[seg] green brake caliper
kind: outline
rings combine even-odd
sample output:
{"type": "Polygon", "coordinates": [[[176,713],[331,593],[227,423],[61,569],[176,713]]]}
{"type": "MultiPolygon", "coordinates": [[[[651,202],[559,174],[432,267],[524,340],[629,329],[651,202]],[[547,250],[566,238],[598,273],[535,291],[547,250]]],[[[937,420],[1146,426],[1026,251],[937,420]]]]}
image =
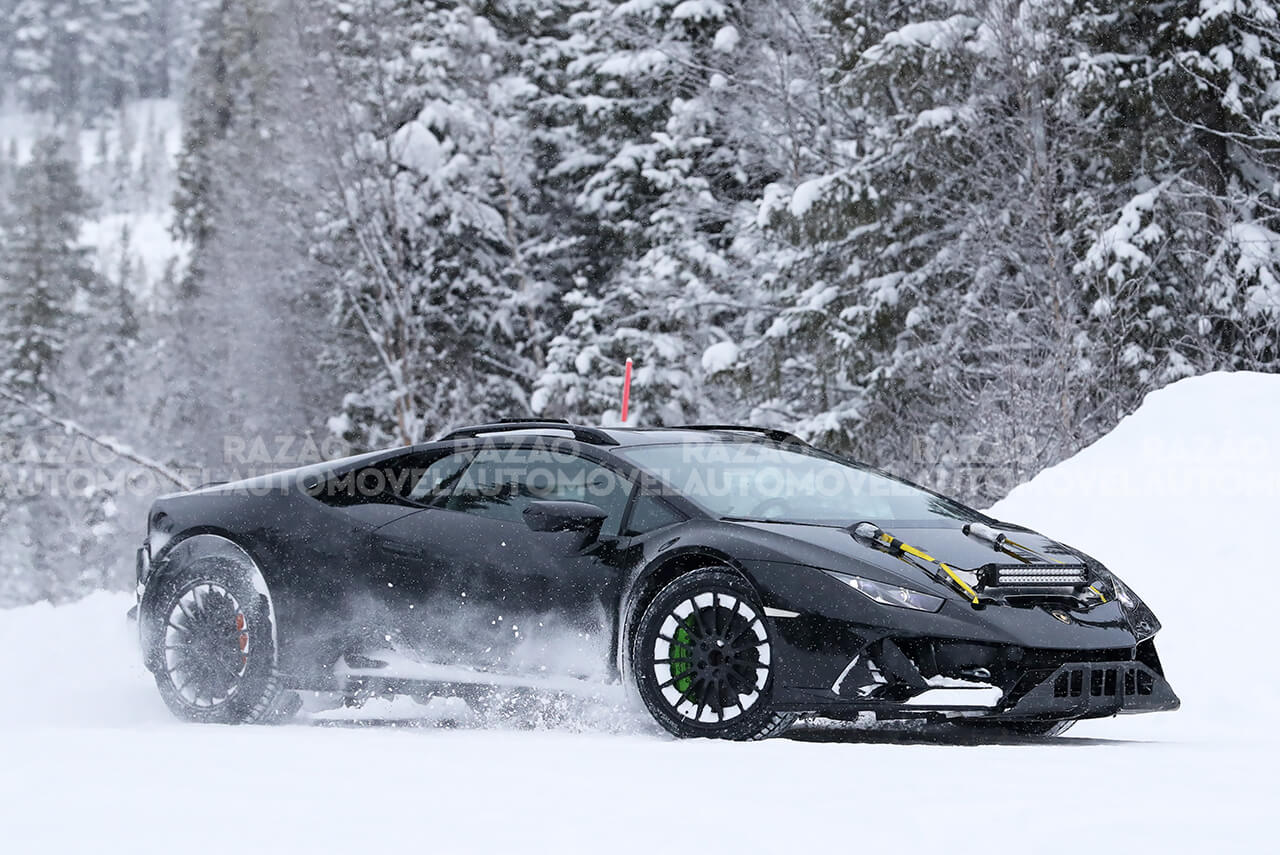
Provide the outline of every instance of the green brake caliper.
{"type": "Polygon", "coordinates": [[[675,631],[669,655],[672,660],[686,660],[684,661],[672,661],[670,665],[672,677],[677,679],[674,686],[682,695],[688,691],[692,682],[692,658],[694,654],[692,646],[692,640],[687,627],[693,625],[694,616],[690,614],[675,631]]]}

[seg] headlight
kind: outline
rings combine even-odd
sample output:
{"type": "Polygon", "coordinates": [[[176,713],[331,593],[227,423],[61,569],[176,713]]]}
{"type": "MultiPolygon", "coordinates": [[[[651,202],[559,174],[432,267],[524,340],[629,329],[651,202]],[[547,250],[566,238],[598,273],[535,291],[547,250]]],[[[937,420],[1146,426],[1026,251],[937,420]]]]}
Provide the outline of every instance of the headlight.
{"type": "Polygon", "coordinates": [[[1136,608],[1141,602],[1133,592],[1118,578],[1113,575],[1111,581],[1116,598],[1126,610],[1131,610],[1136,608]]]}
{"type": "Polygon", "coordinates": [[[839,573],[831,572],[830,574],[872,600],[882,605],[904,608],[929,612],[937,612],[944,602],[943,598],[903,587],[839,573]]]}
{"type": "Polygon", "coordinates": [[[1152,637],[1161,629],[1161,624],[1150,609],[1126,584],[1113,574],[1108,572],[1111,587],[1138,641],[1140,642],[1152,637]]]}

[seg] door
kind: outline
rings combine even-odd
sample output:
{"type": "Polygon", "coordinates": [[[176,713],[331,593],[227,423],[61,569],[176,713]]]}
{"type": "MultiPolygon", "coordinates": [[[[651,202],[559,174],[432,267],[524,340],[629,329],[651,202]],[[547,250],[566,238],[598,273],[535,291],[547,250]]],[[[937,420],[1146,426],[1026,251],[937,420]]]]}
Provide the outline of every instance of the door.
{"type": "Polygon", "coordinates": [[[569,677],[604,680],[612,673],[610,648],[622,581],[618,533],[631,490],[630,482],[606,466],[575,453],[526,445],[480,449],[446,495],[436,496],[434,506],[391,522],[378,531],[382,547],[394,560],[396,578],[387,580],[399,594],[401,614],[414,613],[413,628],[402,635],[426,661],[526,677],[531,684],[569,677]],[[524,523],[523,510],[537,500],[572,500],[592,503],[607,513],[599,537],[588,542],[581,532],[534,532],[524,523]]]}
{"type": "Polygon", "coordinates": [[[424,451],[407,451],[333,476],[308,488],[312,498],[329,507],[291,552],[292,559],[312,580],[302,595],[308,620],[303,645],[317,649],[317,656],[326,661],[347,653],[368,653],[385,649],[406,620],[405,607],[394,585],[407,579],[425,583],[430,577],[404,571],[405,556],[389,550],[379,532],[389,524],[417,513],[438,495],[446,493],[470,461],[475,451],[445,447],[424,451]],[[308,568],[320,568],[324,578],[308,568]]]}

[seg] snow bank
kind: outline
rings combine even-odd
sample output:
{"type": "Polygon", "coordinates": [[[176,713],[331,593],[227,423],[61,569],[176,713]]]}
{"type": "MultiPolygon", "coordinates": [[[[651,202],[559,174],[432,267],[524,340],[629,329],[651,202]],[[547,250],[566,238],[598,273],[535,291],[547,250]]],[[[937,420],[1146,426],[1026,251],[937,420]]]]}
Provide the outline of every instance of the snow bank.
{"type": "MultiPolygon", "coordinates": [[[[1125,732],[1142,732],[1153,726],[1182,730],[1211,723],[1225,732],[1251,730],[1246,719],[1261,729],[1280,706],[1280,690],[1275,681],[1274,587],[1280,580],[1280,561],[1271,535],[1280,516],[1280,375],[1219,373],[1186,379],[1148,395],[1143,405],[1101,440],[1018,488],[991,510],[995,516],[1029,526],[1086,551],[1115,571],[1151,606],[1165,626],[1157,641],[1169,678],[1185,703],[1179,714],[1125,719],[1125,732]]],[[[1106,721],[1082,726],[1092,733],[1114,732],[1119,722],[1106,721]]]]}
{"type": "Polygon", "coordinates": [[[15,698],[0,705],[0,737],[22,727],[75,726],[89,724],[111,727],[170,722],[170,718],[136,652],[136,641],[124,617],[133,597],[121,594],[97,593],[68,606],[54,607],[46,603],[0,611],[0,647],[22,653],[8,657],[6,680],[11,687],[21,687],[15,698]]]}

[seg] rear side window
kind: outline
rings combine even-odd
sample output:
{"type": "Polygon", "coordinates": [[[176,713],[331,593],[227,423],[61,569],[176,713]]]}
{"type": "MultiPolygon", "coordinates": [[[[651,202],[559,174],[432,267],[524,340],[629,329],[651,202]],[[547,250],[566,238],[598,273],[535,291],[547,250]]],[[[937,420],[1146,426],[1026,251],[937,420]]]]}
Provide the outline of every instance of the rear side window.
{"type": "Polygon", "coordinates": [[[429,504],[438,499],[447,497],[473,457],[475,452],[466,451],[448,455],[428,464],[417,477],[407,496],[412,500],[422,504],[429,504]]]}
{"type": "Polygon", "coordinates": [[[343,507],[365,504],[400,504],[425,505],[447,494],[474,455],[473,451],[450,452],[435,451],[424,453],[413,453],[387,459],[371,465],[334,475],[310,490],[312,497],[332,506],[343,507]]]}

